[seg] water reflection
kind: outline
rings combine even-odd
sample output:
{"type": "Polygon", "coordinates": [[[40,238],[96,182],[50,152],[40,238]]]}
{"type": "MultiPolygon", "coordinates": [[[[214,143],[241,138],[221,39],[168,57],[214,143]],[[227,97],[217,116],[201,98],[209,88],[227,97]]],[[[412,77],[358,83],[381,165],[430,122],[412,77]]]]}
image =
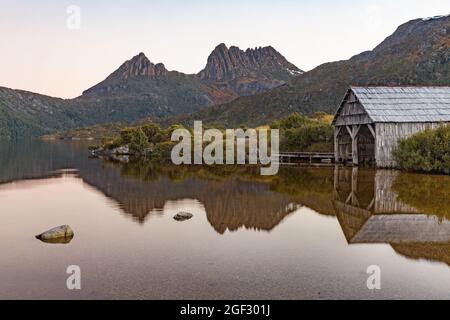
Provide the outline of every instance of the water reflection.
{"type": "Polygon", "coordinates": [[[126,215],[130,216],[139,223],[144,223],[149,217],[161,215],[167,202],[182,199],[196,199],[204,206],[209,223],[220,234],[242,228],[266,231],[270,231],[288,215],[294,212],[297,207],[286,194],[271,191],[271,185],[258,181],[257,168],[217,168],[162,166],[149,163],[134,163],[128,164],[96,159],[89,159],[86,144],[80,142],[74,143],[55,142],[51,143],[31,142],[26,144],[3,146],[5,150],[0,156],[0,182],[5,183],[18,180],[50,178],[65,174],[72,168],[76,169],[77,176],[87,184],[94,187],[116,203],[126,215]]]}
{"type": "Polygon", "coordinates": [[[323,215],[336,216],[348,243],[389,243],[396,252],[408,257],[442,261],[450,265],[450,222],[448,218],[450,211],[450,177],[400,173],[392,170],[375,170],[337,167],[333,168],[281,168],[279,174],[273,177],[260,177],[258,168],[221,166],[217,167],[204,167],[200,166],[182,167],[167,165],[162,166],[149,163],[125,163],[89,158],[86,143],[79,142],[75,143],[58,142],[46,143],[33,141],[0,145],[0,184],[7,188],[13,181],[56,177],[73,173],[84,182],[114,201],[124,214],[140,224],[151,223],[148,219],[166,214],[167,208],[178,202],[179,209],[183,209],[179,201],[190,199],[200,206],[212,228],[219,234],[244,229],[270,232],[301,207],[308,207],[323,215]]]}
{"type": "Polygon", "coordinates": [[[69,236],[61,238],[46,239],[42,239],[36,238],[39,240],[44,243],[51,244],[69,244],[72,240],[75,237],[72,235],[70,236],[69,236]]]}
{"type": "Polygon", "coordinates": [[[90,158],[86,142],[59,142],[45,143],[36,141],[0,145],[0,209],[2,244],[0,249],[3,258],[0,264],[0,298],[83,298],[229,299],[236,298],[270,299],[274,297],[290,299],[389,298],[407,297],[420,298],[447,297],[450,281],[449,208],[450,177],[409,174],[392,171],[358,170],[331,167],[315,168],[283,167],[275,177],[260,177],[258,168],[239,166],[204,167],[198,166],[180,167],[147,163],[126,163],[90,158]],[[46,245],[33,238],[36,233],[63,224],[70,225],[77,236],[67,245],[46,245]],[[73,264],[82,266],[86,287],[78,293],[66,290],[66,267],[73,264]],[[366,290],[366,267],[372,264],[381,265],[383,272],[383,289],[376,293],[366,290]],[[172,218],[181,211],[192,213],[194,218],[181,223],[172,218]]]}
{"type": "MultiPolygon", "coordinates": [[[[404,189],[414,189],[420,187],[404,177],[411,177],[416,184],[431,177],[424,175],[413,175],[390,170],[381,170],[373,171],[335,167],[334,177],[333,205],[339,222],[349,244],[362,243],[389,243],[395,251],[410,258],[423,258],[440,261],[450,264],[450,222],[446,217],[444,209],[443,214],[427,212],[427,203],[430,198],[420,196],[412,198],[412,202],[421,201],[422,206],[412,206],[404,189]],[[400,197],[396,188],[403,190],[403,197],[400,197]]],[[[439,202],[442,208],[448,207],[448,198],[441,198],[439,202]]],[[[432,178],[448,182],[449,177],[440,176],[432,178]]],[[[438,193],[433,198],[434,203],[439,197],[438,193]]]]}

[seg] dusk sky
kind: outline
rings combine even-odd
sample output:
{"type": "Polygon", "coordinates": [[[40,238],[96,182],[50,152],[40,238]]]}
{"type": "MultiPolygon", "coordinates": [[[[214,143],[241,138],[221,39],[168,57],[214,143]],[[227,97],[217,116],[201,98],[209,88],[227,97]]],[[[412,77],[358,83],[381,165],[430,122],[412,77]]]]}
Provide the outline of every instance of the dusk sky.
{"type": "Polygon", "coordinates": [[[347,59],[353,55],[371,49],[392,33],[401,24],[415,18],[450,14],[449,0],[413,0],[341,1],[321,0],[308,2],[289,0],[272,1],[256,0],[198,1],[91,0],[44,0],[40,1],[0,0],[0,86],[26,90],[59,97],[69,98],[78,96],[84,90],[102,80],[124,62],[140,52],[144,52],[153,63],[163,62],[169,70],[175,70],[187,73],[196,73],[204,67],[209,54],[220,42],[244,48],[271,45],[302,70],[309,70],[325,62],[347,59]],[[66,13],[71,4],[80,8],[80,29],[69,28],[73,15],[66,13]]]}

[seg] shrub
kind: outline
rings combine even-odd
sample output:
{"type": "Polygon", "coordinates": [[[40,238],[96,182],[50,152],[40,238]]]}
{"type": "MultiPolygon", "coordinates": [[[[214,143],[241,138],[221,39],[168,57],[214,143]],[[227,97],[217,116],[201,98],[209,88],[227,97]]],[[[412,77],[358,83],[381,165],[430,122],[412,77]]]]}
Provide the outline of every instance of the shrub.
{"type": "Polygon", "coordinates": [[[137,128],[135,127],[129,127],[122,129],[120,132],[120,138],[123,144],[127,144],[131,143],[131,141],[136,134],[137,128]]]}
{"type": "Polygon", "coordinates": [[[148,124],[141,127],[142,131],[144,132],[147,137],[149,142],[155,144],[164,141],[164,133],[158,125],[154,124],[148,124]]]}
{"type": "Polygon", "coordinates": [[[282,136],[281,145],[282,149],[288,151],[304,151],[313,144],[323,142],[321,143],[333,141],[332,140],[333,131],[331,126],[327,125],[317,124],[312,125],[306,125],[298,128],[294,128],[290,129],[284,131],[282,136]]]}
{"type": "Polygon", "coordinates": [[[271,126],[271,128],[273,128],[283,130],[302,127],[303,126],[310,123],[317,122],[305,116],[303,116],[297,113],[293,113],[287,117],[280,120],[274,122],[271,126]]]}
{"type": "Polygon", "coordinates": [[[176,145],[176,143],[171,141],[166,141],[157,145],[154,151],[151,156],[154,159],[170,159],[171,155],[172,148],[176,145]]]}
{"type": "Polygon", "coordinates": [[[130,140],[129,147],[130,152],[133,154],[145,155],[150,147],[150,144],[147,137],[142,128],[141,129],[140,127],[135,129],[132,133],[130,140]]]}
{"type": "MultiPolygon", "coordinates": [[[[173,132],[178,129],[185,129],[185,127],[183,125],[179,124],[175,124],[173,125],[172,125],[168,128],[163,131],[163,141],[171,141],[171,137],[173,132]]],[[[191,133],[192,135],[192,132],[191,133]]]]}
{"type": "Polygon", "coordinates": [[[97,145],[89,145],[88,148],[89,151],[93,151],[98,149],[101,148],[97,145]]]}
{"type": "Polygon", "coordinates": [[[444,125],[434,129],[429,129],[414,135],[408,138],[400,140],[397,147],[393,153],[398,165],[401,169],[431,172],[449,173],[450,169],[450,126],[444,126],[444,125]]]}
{"type": "Polygon", "coordinates": [[[104,149],[109,150],[120,147],[123,143],[121,137],[106,137],[102,139],[102,145],[104,149]]]}
{"type": "Polygon", "coordinates": [[[316,151],[320,152],[331,151],[333,150],[333,129],[329,121],[321,120],[326,118],[326,114],[320,114],[314,119],[294,113],[289,116],[273,123],[270,128],[278,128],[280,131],[280,147],[281,151],[316,151]]]}

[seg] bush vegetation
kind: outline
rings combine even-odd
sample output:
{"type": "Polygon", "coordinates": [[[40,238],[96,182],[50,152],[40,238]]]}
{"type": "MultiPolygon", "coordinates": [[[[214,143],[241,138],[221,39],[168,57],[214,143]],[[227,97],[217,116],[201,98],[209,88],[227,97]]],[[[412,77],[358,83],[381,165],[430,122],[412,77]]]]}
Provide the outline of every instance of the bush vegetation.
{"type": "Polygon", "coordinates": [[[324,113],[318,113],[312,118],[295,113],[294,113],[289,116],[273,123],[270,128],[280,129],[280,151],[300,151],[323,152],[329,152],[333,151],[333,130],[330,116],[324,113]]]}
{"type": "Polygon", "coordinates": [[[408,138],[400,140],[398,145],[394,152],[394,156],[400,169],[441,173],[450,173],[450,126],[444,126],[444,125],[434,129],[429,129],[418,133],[408,138]]]}
{"type": "Polygon", "coordinates": [[[173,131],[182,126],[176,125],[172,126],[166,129],[161,129],[157,124],[147,124],[138,126],[122,128],[118,136],[106,137],[102,139],[102,148],[109,150],[122,146],[127,145],[131,153],[134,155],[156,158],[166,157],[170,156],[170,152],[174,144],[170,139],[173,131]]]}
{"type": "MultiPolygon", "coordinates": [[[[289,116],[273,123],[269,126],[260,127],[256,129],[266,129],[271,128],[280,130],[280,151],[308,151],[327,152],[333,150],[333,130],[331,124],[332,117],[323,113],[318,113],[312,118],[295,113],[289,116]]],[[[179,128],[184,128],[180,125],[173,125],[166,129],[161,129],[158,125],[151,123],[142,125],[123,128],[117,136],[105,137],[102,141],[103,148],[110,150],[121,146],[128,145],[130,152],[134,155],[143,156],[153,158],[169,158],[173,146],[178,142],[171,142],[171,136],[173,131],[179,128]]],[[[243,126],[240,128],[246,130],[247,128],[243,126]]],[[[225,130],[221,130],[223,132],[225,140],[225,130]]],[[[209,129],[206,125],[203,129],[209,129]]]]}

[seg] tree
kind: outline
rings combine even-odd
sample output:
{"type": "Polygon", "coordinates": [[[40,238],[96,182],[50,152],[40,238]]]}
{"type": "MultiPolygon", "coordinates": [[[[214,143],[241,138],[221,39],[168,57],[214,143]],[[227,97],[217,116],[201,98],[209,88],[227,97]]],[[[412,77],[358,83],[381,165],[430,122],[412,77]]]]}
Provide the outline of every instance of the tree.
{"type": "Polygon", "coordinates": [[[139,155],[146,155],[150,146],[150,142],[149,144],[148,138],[142,129],[142,128],[138,127],[140,128],[135,129],[131,136],[129,145],[129,149],[132,154],[139,155]]]}

